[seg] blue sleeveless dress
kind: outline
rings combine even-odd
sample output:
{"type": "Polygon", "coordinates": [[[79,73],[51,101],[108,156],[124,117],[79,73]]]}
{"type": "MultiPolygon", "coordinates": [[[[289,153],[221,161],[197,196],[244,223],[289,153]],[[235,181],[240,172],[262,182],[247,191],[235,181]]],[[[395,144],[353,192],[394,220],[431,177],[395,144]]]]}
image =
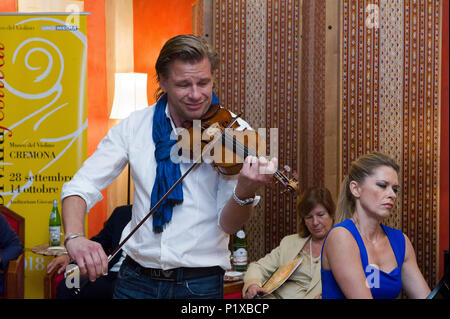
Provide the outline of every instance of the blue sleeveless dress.
{"type": "MultiPolygon", "coordinates": [[[[396,259],[398,266],[389,273],[383,272],[368,264],[368,257],[366,249],[361,236],[353,221],[350,218],[332,227],[344,227],[350,232],[356,241],[359,248],[362,265],[366,276],[366,281],[369,286],[374,299],[394,299],[399,295],[402,289],[401,270],[405,255],[405,239],[402,231],[380,224],[388,238],[396,259]]],[[[344,295],[340,289],[333,275],[331,270],[324,270],[322,265],[321,273],[322,289],[322,299],[345,299],[344,295]]],[[[324,247],[326,238],[323,245],[324,247]]],[[[323,246],[322,248],[323,255],[323,246]]]]}

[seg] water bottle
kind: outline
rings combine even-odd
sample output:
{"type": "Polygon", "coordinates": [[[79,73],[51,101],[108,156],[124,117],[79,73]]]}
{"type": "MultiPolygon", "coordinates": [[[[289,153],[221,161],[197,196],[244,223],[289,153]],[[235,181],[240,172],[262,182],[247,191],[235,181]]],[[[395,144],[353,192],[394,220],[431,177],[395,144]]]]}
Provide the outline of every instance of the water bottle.
{"type": "Polygon", "coordinates": [[[52,246],[60,246],[61,242],[61,217],[58,209],[58,205],[57,200],[53,200],[53,207],[50,215],[49,224],[49,245],[52,246]]]}
{"type": "Polygon", "coordinates": [[[248,258],[247,246],[247,242],[244,230],[239,230],[236,234],[234,238],[233,245],[233,262],[234,270],[237,271],[245,272],[247,270],[248,258]]]}

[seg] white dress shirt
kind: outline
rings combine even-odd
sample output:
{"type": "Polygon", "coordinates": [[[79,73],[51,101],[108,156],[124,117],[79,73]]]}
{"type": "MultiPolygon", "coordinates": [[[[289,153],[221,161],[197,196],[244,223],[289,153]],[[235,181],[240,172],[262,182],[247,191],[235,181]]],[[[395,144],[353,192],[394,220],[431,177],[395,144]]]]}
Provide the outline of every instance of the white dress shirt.
{"type": "MultiPolygon", "coordinates": [[[[229,235],[224,232],[219,224],[220,215],[223,208],[232,195],[233,189],[237,181],[237,176],[227,177],[219,175],[210,164],[202,163],[182,180],[183,200],[182,204],[174,206],[172,220],[165,225],[162,233],[153,233],[152,217],[150,217],[126,243],[123,248],[124,252],[141,265],[145,267],[168,269],[180,267],[198,267],[219,266],[226,270],[230,268],[229,235]]],[[[112,128],[98,146],[94,154],[87,159],[72,180],[63,185],[61,199],[76,194],[85,200],[88,212],[102,197],[101,191],[109,185],[122,171],[129,161],[135,189],[134,194],[131,220],[122,233],[123,240],[151,209],[151,194],[155,180],[157,163],[154,155],[155,147],[152,136],[153,118],[155,105],[135,112],[112,128]]],[[[182,175],[192,165],[181,161],[180,167],[182,175]]],[[[248,124],[239,118],[239,125],[248,128],[248,124]]],[[[166,114],[170,117],[167,105],[166,114]]]]}

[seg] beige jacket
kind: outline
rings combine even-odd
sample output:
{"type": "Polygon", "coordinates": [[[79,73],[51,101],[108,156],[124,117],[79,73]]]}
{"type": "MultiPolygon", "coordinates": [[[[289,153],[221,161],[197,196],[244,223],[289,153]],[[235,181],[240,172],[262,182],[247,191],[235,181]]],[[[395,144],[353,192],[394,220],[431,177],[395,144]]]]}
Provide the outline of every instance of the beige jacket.
{"type": "MultiPolygon", "coordinates": [[[[251,262],[244,277],[244,284],[242,292],[244,296],[246,291],[250,285],[255,283],[261,286],[272,274],[279,267],[292,261],[299,254],[303,247],[310,237],[310,236],[303,238],[299,237],[297,233],[293,235],[288,235],[282,239],[279,246],[275,248],[267,255],[256,262],[251,262]]],[[[321,268],[319,265],[315,271],[310,285],[303,298],[308,299],[313,299],[322,292],[321,279],[321,268]]],[[[294,295],[292,298],[296,298],[294,295]]]]}

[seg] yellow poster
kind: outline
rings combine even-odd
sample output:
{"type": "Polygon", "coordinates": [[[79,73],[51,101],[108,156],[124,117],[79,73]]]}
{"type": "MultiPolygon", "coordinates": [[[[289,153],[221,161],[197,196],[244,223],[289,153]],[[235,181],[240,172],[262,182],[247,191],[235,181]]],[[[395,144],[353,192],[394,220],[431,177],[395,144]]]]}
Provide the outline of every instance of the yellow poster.
{"type": "Polygon", "coordinates": [[[71,178],[80,167],[87,155],[87,130],[86,87],[87,54],[86,15],[62,14],[0,14],[0,204],[8,207],[25,218],[25,298],[43,298],[43,280],[47,264],[53,258],[32,253],[31,248],[49,242],[49,219],[52,208],[52,200],[58,200],[60,212],[60,196],[62,185],[71,178]]]}

